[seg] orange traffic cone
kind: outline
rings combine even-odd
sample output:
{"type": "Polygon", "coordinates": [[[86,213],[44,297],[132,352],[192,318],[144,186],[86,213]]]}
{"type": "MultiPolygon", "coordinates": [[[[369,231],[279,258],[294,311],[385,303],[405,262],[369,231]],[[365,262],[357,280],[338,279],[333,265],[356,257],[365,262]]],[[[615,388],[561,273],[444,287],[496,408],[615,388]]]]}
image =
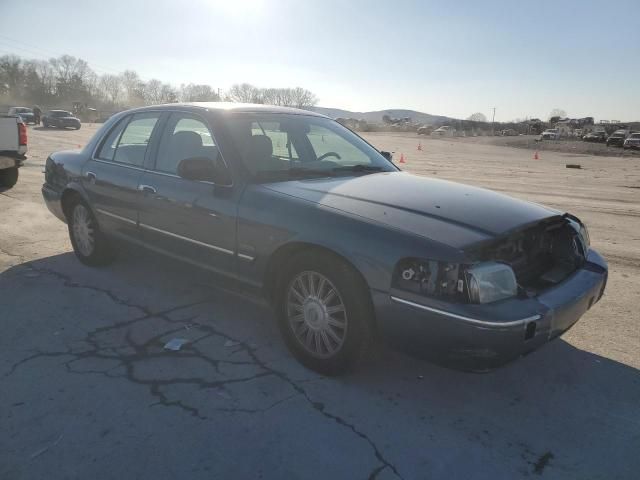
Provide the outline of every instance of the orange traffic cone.
{"type": "Polygon", "coordinates": [[[422,151],[422,149],[423,151],[422,146],[420,141],[417,148],[418,151],[422,151]]]}
{"type": "Polygon", "coordinates": [[[533,156],[534,161],[535,160],[539,160],[539,155],[537,150],[536,150],[533,156]]]}
{"type": "Polygon", "coordinates": [[[406,163],[405,158],[402,152],[400,158],[399,163],[406,163]]]}

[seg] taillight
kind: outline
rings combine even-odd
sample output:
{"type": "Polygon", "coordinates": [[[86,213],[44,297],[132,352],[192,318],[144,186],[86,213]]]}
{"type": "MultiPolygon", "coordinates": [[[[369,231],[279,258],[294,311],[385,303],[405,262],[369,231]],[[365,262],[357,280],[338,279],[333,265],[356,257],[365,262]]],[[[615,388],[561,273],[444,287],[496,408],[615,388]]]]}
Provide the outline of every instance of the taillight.
{"type": "Polygon", "coordinates": [[[19,124],[18,122],[19,143],[20,146],[26,146],[27,144],[27,129],[25,124],[21,122],[19,124]]]}

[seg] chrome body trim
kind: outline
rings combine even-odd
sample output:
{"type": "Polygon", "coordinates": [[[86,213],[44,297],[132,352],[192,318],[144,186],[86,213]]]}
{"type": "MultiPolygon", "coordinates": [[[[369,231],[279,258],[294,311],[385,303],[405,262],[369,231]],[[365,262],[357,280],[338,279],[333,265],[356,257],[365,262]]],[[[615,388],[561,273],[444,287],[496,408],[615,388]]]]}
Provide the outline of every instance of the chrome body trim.
{"type": "Polygon", "coordinates": [[[139,226],[146,229],[160,233],[198,245],[204,247],[220,252],[230,255],[235,255],[235,251],[221,247],[203,242],[187,237],[164,230],[156,228],[146,224],[140,223],[139,226]]]}
{"type": "Polygon", "coordinates": [[[104,210],[100,209],[96,209],[96,211],[102,214],[122,221],[133,225],[138,225],[137,221],[132,220],[128,218],[120,216],[104,210]]]}
{"type": "Polygon", "coordinates": [[[516,320],[504,322],[495,322],[476,319],[460,315],[431,307],[393,296],[390,296],[391,300],[398,303],[445,316],[453,318],[475,325],[488,328],[498,328],[511,327],[523,325],[531,321],[535,321],[541,319],[541,315],[536,315],[516,320]]]}

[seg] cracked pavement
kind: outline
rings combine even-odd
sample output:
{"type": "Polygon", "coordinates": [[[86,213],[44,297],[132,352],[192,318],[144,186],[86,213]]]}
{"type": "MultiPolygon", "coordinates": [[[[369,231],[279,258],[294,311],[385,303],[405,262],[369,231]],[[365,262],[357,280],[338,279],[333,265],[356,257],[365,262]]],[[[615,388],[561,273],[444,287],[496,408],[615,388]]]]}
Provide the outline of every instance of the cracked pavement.
{"type": "MultiPolygon", "coordinates": [[[[0,479],[220,478],[334,478],[338,479],[505,478],[636,478],[640,469],[640,364],[620,361],[630,355],[637,361],[640,353],[617,344],[625,352],[595,353],[581,343],[586,336],[597,342],[598,333],[577,324],[578,335],[561,339],[507,367],[482,376],[444,369],[382,348],[355,372],[342,378],[325,378],[303,368],[286,352],[268,307],[227,290],[206,273],[136,249],[123,251],[114,265],[100,269],[87,268],[74,259],[64,225],[48,213],[40,198],[41,170],[47,153],[87,137],[93,130],[90,124],[78,132],[30,130],[31,154],[17,186],[0,194],[0,326],[0,479]],[[180,351],[167,351],[162,346],[173,337],[188,340],[180,351]]],[[[609,293],[612,316],[634,305],[621,302],[610,289],[627,270],[613,270],[609,293]]],[[[637,323],[627,323],[619,335],[636,336],[637,323]]],[[[606,305],[586,316],[606,318],[606,305]]]]}

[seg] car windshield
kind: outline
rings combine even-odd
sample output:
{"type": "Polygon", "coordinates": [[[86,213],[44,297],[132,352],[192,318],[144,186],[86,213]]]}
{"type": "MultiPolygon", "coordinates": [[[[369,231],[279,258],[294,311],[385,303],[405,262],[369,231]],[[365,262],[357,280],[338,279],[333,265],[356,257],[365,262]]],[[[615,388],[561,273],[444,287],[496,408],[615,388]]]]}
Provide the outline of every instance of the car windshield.
{"type": "Polygon", "coordinates": [[[54,117],[65,117],[72,116],[70,112],[64,111],[52,111],[51,114],[54,117]]]}
{"type": "Polygon", "coordinates": [[[640,139],[640,133],[635,133],[631,134],[629,138],[636,139],[640,139]]]}
{"type": "Polygon", "coordinates": [[[226,118],[226,122],[232,138],[244,164],[256,181],[275,181],[296,178],[362,174],[384,171],[397,171],[396,167],[371,146],[344,126],[328,118],[302,115],[272,113],[268,114],[250,113],[235,113],[226,118]]]}
{"type": "Polygon", "coordinates": [[[32,113],[32,110],[28,108],[16,108],[15,111],[17,113],[32,113]]]}

